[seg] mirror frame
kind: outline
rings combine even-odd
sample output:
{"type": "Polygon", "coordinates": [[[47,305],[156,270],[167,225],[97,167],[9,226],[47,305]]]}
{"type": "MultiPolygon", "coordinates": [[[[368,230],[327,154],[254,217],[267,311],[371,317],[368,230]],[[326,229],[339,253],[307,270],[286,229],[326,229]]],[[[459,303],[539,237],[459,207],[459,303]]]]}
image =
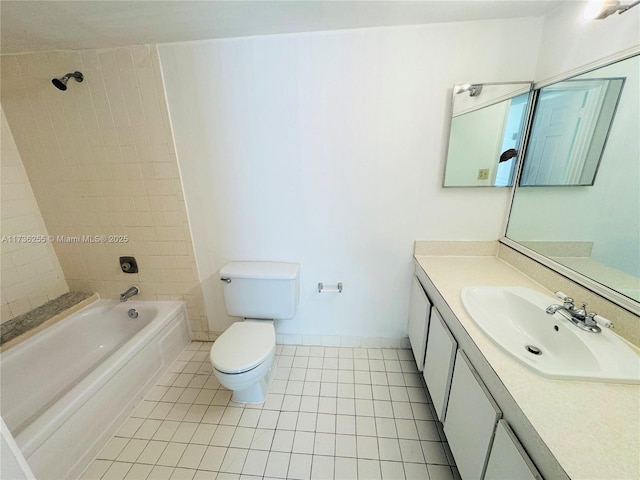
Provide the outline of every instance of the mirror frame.
{"type": "MultiPolygon", "coordinates": [[[[521,94],[528,93],[527,103],[524,114],[524,119],[521,132],[520,147],[516,157],[510,185],[501,186],[491,185],[446,185],[446,180],[452,129],[454,117],[454,105],[456,97],[455,87],[463,84],[456,84],[449,89],[451,93],[449,105],[449,115],[450,119],[448,127],[445,133],[445,139],[446,148],[444,154],[444,166],[442,176],[441,188],[514,188],[519,177],[520,165],[522,162],[522,155],[528,139],[533,102],[535,85],[533,81],[510,81],[508,82],[481,82],[469,83],[469,85],[493,86],[516,85],[528,86],[528,91],[521,94]]],[[[506,98],[499,98],[494,101],[480,107],[485,108],[516,97],[512,95],[506,98]]]]}
{"type": "MultiPolygon", "coordinates": [[[[515,194],[519,184],[524,162],[524,156],[519,154],[509,205],[503,227],[503,234],[498,241],[527,257],[539,263],[624,309],[636,315],[640,315],[640,303],[624,295],[604,284],[596,281],[537,252],[507,237],[507,230],[513,207],[515,194]]],[[[636,56],[640,54],[640,46],[631,50],[607,57],[556,77],[539,82],[535,82],[533,88],[534,96],[537,96],[537,91],[546,86],[620,62],[636,56]]],[[[521,151],[526,152],[533,120],[534,108],[529,108],[521,151]]]]}

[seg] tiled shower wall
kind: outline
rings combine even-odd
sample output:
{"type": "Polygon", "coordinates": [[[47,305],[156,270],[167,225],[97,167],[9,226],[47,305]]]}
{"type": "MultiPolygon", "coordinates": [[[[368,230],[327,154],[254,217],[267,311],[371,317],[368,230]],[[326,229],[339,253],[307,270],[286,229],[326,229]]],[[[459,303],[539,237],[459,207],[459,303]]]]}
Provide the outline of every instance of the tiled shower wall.
{"type": "Polygon", "coordinates": [[[102,50],[64,51],[1,56],[1,101],[53,245],[70,290],[95,291],[105,298],[115,298],[133,283],[140,286],[140,300],[180,299],[187,302],[194,339],[208,339],[207,325],[170,126],[156,48],[147,46],[102,50]],[[86,77],[82,83],[70,79],[67,92],[58,91],[51,83],[51,79],[78,70],[86,77]],[[126,274],[120,271],[119,256],[136,256],[140,270],[138,274],[126,274]]]}
{"type": "Polygon", "coordinates": [[[1,204],[0,215],[2,241],[0,245],[1,287],[1,307],[0,322],[3,323],[43,304],[67,292],[68,288],[60,265],[51,243],[40,241],[47,237],[47,231],[5,115],[2,110],[1,117],[0,157],[1,204]]]}

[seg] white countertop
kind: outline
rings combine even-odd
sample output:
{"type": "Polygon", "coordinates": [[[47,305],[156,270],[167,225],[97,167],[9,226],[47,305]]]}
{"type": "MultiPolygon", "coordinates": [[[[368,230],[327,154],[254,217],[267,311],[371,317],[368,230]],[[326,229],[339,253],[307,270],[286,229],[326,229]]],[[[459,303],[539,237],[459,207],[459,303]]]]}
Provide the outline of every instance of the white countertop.
{"type": "Polygon", "coordinates": [[[431,256],[415,255],[416,260],[427,274],[535,429],[570,478],[608,480],[627,479],[640,480],[640,386],[595,382],[553,380],[538,375],[515,360],[493,343],[474,323],[462,305],[461,290],[467,286],[524,286],[552,296],[551,292],[499,258],[491,256],[431,256]]]}

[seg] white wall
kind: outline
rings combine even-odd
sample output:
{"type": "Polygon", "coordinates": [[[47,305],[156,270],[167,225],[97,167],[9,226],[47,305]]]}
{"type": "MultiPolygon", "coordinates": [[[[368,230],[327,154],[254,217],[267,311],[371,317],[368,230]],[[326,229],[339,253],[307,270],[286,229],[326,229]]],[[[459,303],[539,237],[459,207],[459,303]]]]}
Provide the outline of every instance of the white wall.
{"type": "MultiPolygon", "coordinates": [[[[590,65],[597,66],[601,59],[618,53],[635,49],[640,45],[640,6],[621,14],[615,14],[603,20],[587,21],[582,18],[585,2],[568,1],[552,15],[545,20],[535,78],[537,82],[560,77],[566,77],[569,72],[576,70],[583,70],[590,65]]],[[[620,2],[627,5],[631,2],[620,2]]]]}
{"type": "Polygon", "coordinates": [[[413,242],[417,239],[494,240],[500,235],[509,192],[504,189],[441,189],[451,85],[455,83],[528,80],[533,77],[541,24],[540,19],[523,19],[256,37],[158,46],[205,303],[211,330],[224,330],[232,320],[225,316],[218,271],[228,260],[274,260],[300,262],[302,269],[300,311],[294,320],[277,325],[279,333],[398,338],[405,336],[413,242]],[[317,282],[344,282],[343,294],[317,294],[317,282]]]}

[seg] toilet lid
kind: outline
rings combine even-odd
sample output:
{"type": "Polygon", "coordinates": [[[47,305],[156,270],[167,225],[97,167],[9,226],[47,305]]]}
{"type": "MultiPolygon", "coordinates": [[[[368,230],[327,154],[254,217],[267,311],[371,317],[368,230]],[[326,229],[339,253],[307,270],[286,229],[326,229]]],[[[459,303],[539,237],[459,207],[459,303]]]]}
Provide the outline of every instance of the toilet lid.
{"type": "Polygon", "coordinates": [[[275,331],[272,323],[268,322],[263,323],[253,322],[237,322],[230,326],[213,344],[210,354],[211,363],[216,370],[225,373],[240,373],[250,370],[265,361],[275,347],[275,331]]]}

